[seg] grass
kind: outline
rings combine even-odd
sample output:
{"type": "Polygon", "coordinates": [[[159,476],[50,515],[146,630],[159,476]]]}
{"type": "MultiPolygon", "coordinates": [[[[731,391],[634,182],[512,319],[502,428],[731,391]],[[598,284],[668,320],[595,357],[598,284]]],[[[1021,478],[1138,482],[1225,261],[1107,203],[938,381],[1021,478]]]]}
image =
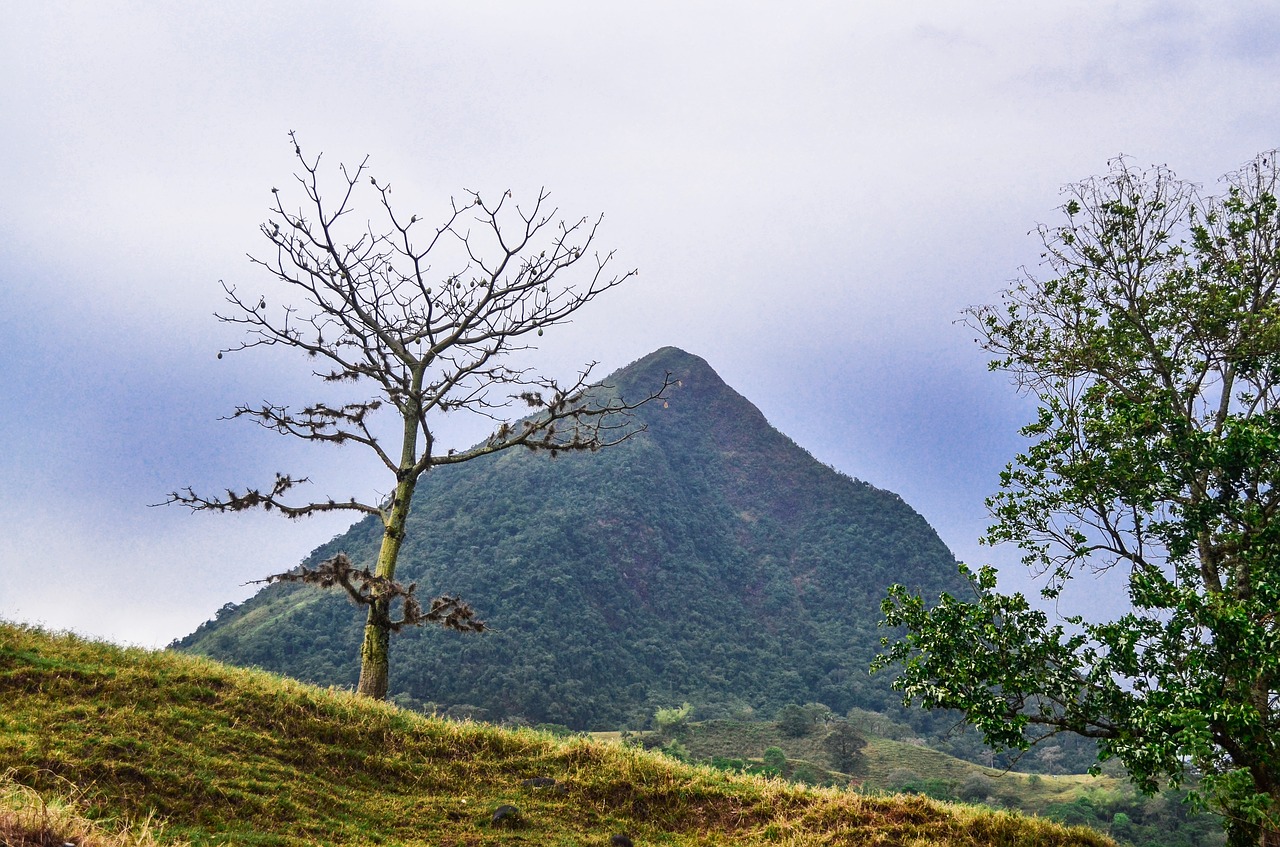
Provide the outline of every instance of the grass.
{"type": "MultiPolygon", "coordinates": [[[[981,766],[921,745],[872,735],[863,751],[863,760],[851,777],[865,789],[890,790],[905,772],[924,778],[951,781],[958,784],[975,775],[982,775],[992,780],[1004,796],[1016,799],[1018,808],[1024,811],[1039,811],[1054,803],[1070,802],[1084,795],[1098,796],[1134,792],[1126,782],[1110,775],[1042,775],[1032,778],[1028,774],[981,766]]],[[[690,725],[681,739],[696,760],[717,757],[759,760],[767,747],[776,746],[783,750],[789,760],[826,765],[828,756],[822,748],[820,731],[799,737],[781,734],[776,723],[711,720],[690,725]]],[[[606,733],[592,733],[596,737],[604,737],[606,733]]]]}
{"type": "MultiPolygon", "coordinates": [[[[1184,805],[1185,792],[1167,792],[1155,798],[1140,795],[1115,762],[1106,764],[1100,776],[1029,774],[977,765],[916,743],[883,737],[901,730],[871,712],[854,716],[855,725],[867,735],[867,746],[849,774],[832,771],[833,759],[823,748],[824,726],[799,736],[784,734],[779,723],[718,720],[691,723],[679,732],[679,752],[689,761],[714,763],[727,769],[744,768],[753,773],[766,772],[763,754],[768,747],[780,747],[787,761],[772,763],[789,779],[804,783],[855,787],[862,794],[883,794],[903,791],[939,799],[964,802],[1092,827],[1115,835],[1121,843],[1147,846],[1175,844],[1223,845],[1221,821],[1210,814],[1196,813],[1184,805]]],[[[633,734],[646,747],[664,742],[654,731],[633,734]]]]}
{"type": "Polygon", "coordinates": [[[11,771],[0,775],[0,844],[4,847],[63,847],[68,844],[80,847],[179,847],[177,842],[163,839],[162,829],[149,818],[133,825],[127,822],[111,825],[87,819],[78,810],[74,790],[68,787],[69,796],[46,797],[27,786],[17,783],[11,771]]]}
{"type": "Polygon", "coordinates": [[[232,668],[192,656],[123,648],[0,622],[0,763],[9,768],[0,813],[36,826],[35,808],[54,809],[65,825],[86,827],[83,844],[124,847],[158,844],[314,845],[607,845],[612,834],[626,831],[638,845],[901,845],[905,847],[976,847],[1024,845],[1102,847],[1113,842],[1090,830],[1064,828],[1040,819],[944,804],[919,797],[874,797],[832,789],[815,789],[695,767],[614,743],[579,738],[560,741],[537,732],[431,719],[340,691],[315,688],[262,672],[232,668]],[[493,811],[505,803],[520,809],[512,826],[494,826],[493,811]],[[536,777],[556,781],[549,787],[526,782],[536,777]]]}

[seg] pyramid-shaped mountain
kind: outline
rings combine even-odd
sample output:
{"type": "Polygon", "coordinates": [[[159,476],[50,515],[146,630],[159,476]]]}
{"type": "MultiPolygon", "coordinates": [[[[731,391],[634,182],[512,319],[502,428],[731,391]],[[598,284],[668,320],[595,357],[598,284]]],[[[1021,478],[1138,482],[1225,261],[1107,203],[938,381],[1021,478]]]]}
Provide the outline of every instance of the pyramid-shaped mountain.
{"type": "MultiPolygon", "coordinates": [[[[703,359],[668,346],[612,374],[603,385],[625,397],[643,396],[670,373],[674,382],[665,402],[649,403],[638,414],[647,431],[605,451],[558,456],[511,451],[427,473],[418,488],[397,575],[425,596],[456,593],[471,603],[493,631],[477,636],[430,629],[408,631],[392,638],[391,693],[403,702],[478,707],[489,720],[517,717],[590,729],[642,724],[656,707],[693,702],[704,716],[739,713],[749,707],[766,716],[785,703],[819,701],[841,712],[856,705],[875,709],[891,702],[887,679],[868,677],[867,664],[879,647],[879,601],[896,581],[931,595],[959,589],[955,559],[925,520],[897,496],[826,467],[769,424],[759,410],[725,383],[703,359]]],[[[313,682],[346,686],[356,683],[363,614],[340,594],[292,584],[271,586],[238,607],[230,607],[175,646],[238,664],[257,665],[313,682]]],[[[371,517],[312,553],[311,564],[345,550],[358,565],[373,561],[382,527],[371,517]]]]}

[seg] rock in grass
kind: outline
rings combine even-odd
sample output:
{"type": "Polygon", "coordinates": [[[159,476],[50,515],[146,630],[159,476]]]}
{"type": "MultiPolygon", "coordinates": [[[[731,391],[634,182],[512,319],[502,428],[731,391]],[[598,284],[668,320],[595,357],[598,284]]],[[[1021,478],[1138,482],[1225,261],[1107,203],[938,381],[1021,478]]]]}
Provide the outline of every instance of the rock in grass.
{"type": "Polygon", "coordinates": [[[496,808],[492,815],[491,822],[494,827],[513,827],[517,825],[521,822],[521,814],[517,807],[509,804],[503,804],[496,808]]]}
{"type": "Polygon", "coordinates": [[[633,847],[633,841],[627,834],[616,834],[611,837],[610,842],[611,847],[633,847]]]}

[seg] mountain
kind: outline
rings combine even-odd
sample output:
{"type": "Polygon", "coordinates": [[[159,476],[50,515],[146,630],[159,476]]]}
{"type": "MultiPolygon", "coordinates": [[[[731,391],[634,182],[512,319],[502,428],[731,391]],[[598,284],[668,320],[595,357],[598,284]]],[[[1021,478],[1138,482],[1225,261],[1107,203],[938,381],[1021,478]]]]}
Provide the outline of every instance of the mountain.
{"type": "MultiPolygon", "coordinates": [[[[896,495],[828,468],[771,426],[757,408],[723,382],[705,360],[668,346],[612,374],[600,389],[635,398],[657,386],[668,372],[675,381],[666,400],[648,404],[638,414],[647,431],[600,453],[551,456],[516,450],[429,472],[419,485],[397,575],[427,597],[449,592],[470,601],[493,631],[475,637],[433,629],[407,631],[392,639],[391,690],[400,703],[463,707],[492,720],[517,717],[587,729],[643,724],[656,707],[691,701],[707,718],[755,710],[768,715],[785,703],[818,701],[842,712],[853,706],[881,708],[894,700],[885,678],[868,678],[867,663],[879,648],[879,602],[894,581],[929,594],[961,590],[954,558],[924,519],[896,495]]],[[[342,596],[299,585],[274,585],[239,606],[229,606],[174,647],[241,665],[256,665],[320,684],[355,685],[363,614],[342,596]]],[[[382,527],[370,518],[312,553],[311,564],[344,550],[358,566],[373,561],[382,527]]]]}

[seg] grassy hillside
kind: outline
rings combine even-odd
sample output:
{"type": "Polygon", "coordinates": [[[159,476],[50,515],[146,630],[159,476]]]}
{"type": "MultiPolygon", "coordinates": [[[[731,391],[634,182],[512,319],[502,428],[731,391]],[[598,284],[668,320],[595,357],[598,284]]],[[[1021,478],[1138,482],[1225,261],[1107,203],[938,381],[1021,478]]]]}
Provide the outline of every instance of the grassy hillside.
{"type": "MultiPolygon", "coordinates": [[[[122,648],[0,623],[0,760],[14,784],[32,787],[45,799],[75,794],[77,813],[111,828],[132,820],[153,831],[162,824],[165,843],[261,845],[346,844],[425,845],[606,845],[613,834],[628,832],[638,845],[970,845],[1110,845],[1110,840],[1085,829],[1066,829],[1039,820],[942,804],[918,797],[875,798],[844,791],[812,789],[693,767],[620,745],[580,739],[560,742],[542,734],[430,719],[383,704],[189,656],[122,648]],[[495,810],[507,804],[520,810],[506,825],[492,823],[495,810]]],[[[25,795],[0,792],[0,805],[25,795]]]]}
{"type": "MultiPolygon", "coordinates": [[[[860,764],[850,776],[865,789],[888,790],[898,787],[906,774],[921,780],[938,780],[959,785],[977,777],[989,781],[993,792],[1026,811],[1040,811],[1053,803],[1073,801],[1085,793],[1106,794],[1132,790],[1125,781],[1109,775],[1034,775],[977,765],[920,744],[872,736],[867,739],[860,764]]],[[[695,759],[710,759],[714,757],[760,759],[767,748],[776,746],[784,752],[788,760],[811,763],[823,768],[830,767],[829,755],[823,748],[820,732],[792,737],[780,731],[776,723],[714,720],[691,724],[680,739],[695,759]]]]}
{"type": "Polygon", "coordinates": [[[1096,776],[1032,774],[974,764],[923,745],[918,738],[907,742],[874,735],[873,728],[887,723],[860,712],[853,723],[863,731],[868,743],[847,774],[838,772],[839,765],[823,741],[829,726],[816,723],[809,732],[799,735],[784,733],[779,722],[718,720],[689,723],[676,732],[674,744],[655,731],[633,735],[646,746],[661,745],[688,761],[710,763],[729,770],[764,771],[770,766],[765,751],[774,747],[785,755],[780,761],[775,754],[772,767],[791,780],[812,784],[837,785],[856,784],[863,793],[904,792],[1001,808],[1091,827],[1111,833],[1121,844],[1143,847],[1222,847],[1224,838],[1219,819],[1186,804],[1186,790],[1168,790],[1152,798],[1141,795],[1119,769],[1096,776]]]}

